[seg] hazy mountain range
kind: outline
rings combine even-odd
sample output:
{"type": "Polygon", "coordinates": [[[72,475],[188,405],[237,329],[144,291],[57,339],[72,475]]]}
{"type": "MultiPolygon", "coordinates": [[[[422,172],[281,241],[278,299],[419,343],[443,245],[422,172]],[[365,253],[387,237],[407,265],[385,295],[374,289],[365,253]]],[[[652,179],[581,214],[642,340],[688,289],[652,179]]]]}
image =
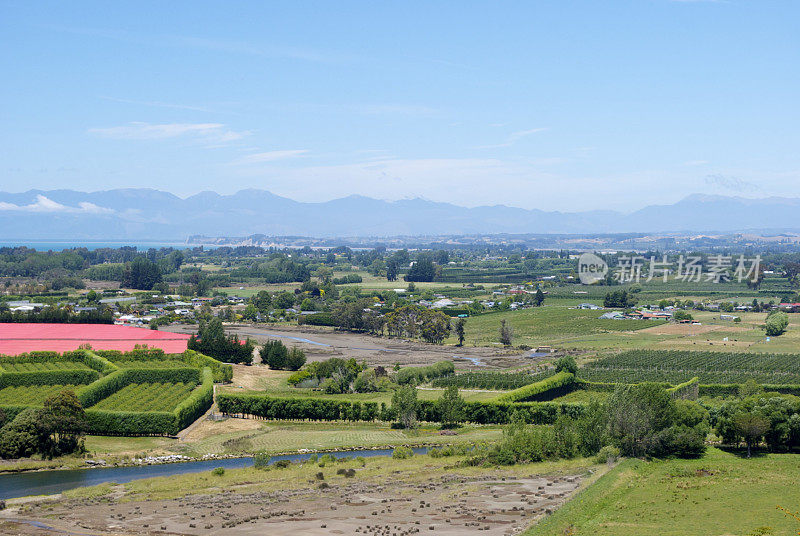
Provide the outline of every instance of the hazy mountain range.
{"type": "Polygon", "coordinates": [[[465,208],[453,204],[414,199],[389,202],[356,195],[321,203],[305,203],[278,196],[264,190],[243,190],[231,195],[203,192],[184,199],[167,192],[150,189],[117,189],[89,193],[70,190],[32,190],[22,193],[0,193],[0,239],[186,239],[189,235],[242,236],[258,233],[275,236],[370,236],[379,237],[403,235],[525,233],[720,232],[732,232],[750,230],[800,230],[800,199],[774,197],[758,199],[693,194],[674,204],[649,206],[628,214],[603,210],[568,213],[536,209],[528,210],[500,205],[465,208]]]}

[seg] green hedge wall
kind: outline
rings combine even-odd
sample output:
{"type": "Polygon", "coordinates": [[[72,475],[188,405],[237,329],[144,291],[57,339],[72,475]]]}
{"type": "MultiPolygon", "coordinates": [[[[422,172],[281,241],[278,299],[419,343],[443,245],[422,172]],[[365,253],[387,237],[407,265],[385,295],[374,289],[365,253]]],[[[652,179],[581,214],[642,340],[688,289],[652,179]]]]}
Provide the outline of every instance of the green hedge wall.
{"type": "Polygon", "coordinates": [[[186,427],[204,414],[213,403],[214,376],[211,368],[205,367],[202,371],[202,380],[200,386],[190,393],[191,394],[178,405],[173,412],[176,418],[178,431],[186,427]]]}
{"type": "Polygon", "coordinates": [[[222,413],[234,415],[236,414],[249,415],[266,419],[287,420],[312,420],[329,421],[340,420],[363,421],[374,421],[378,416],[378,404],[373,402],[354,402],[338,400],[306,398],[276,398],[263,395],[251,394],[222,393],[217,396],[217,405],[222,413]]]}
{"type": "MultiPolygon", "coordinates": [[[[232,415],[240,414],[275,420],[361,420],[371,421],[377,418],[388,420],[394,418],[394,412],[386,408],[379,412],[377,404],[324,399],[304,398],[275,398],[258,394],[223,393],[217,396],[217,404],[221,412],[232,415]]],[[[465,421],[480,424],[506,424],[517,418],[532,424],[552,424],[561,413],[576,417],[581,415],[585,407],[580,404],[546,403],[466,402],[464,406],[465,421]]],[[[419,401],[418,416],[420,421],[439,422],[440,417],[435,401],[419,401]]]]}
{"type": "Polygon", "coordinates": [[[695,377],[688,381],[667,389],[667,392],[675,399],[697,400],[699,393],[699,377],[695,377]]]}
{"type": "Polygon", "coordinates": [[[182,354],[182,358],[186,363],[199,368],[209,367],[213,374],[215,382],[228,382],[232,380],[233,370],[232,365],[221,362],[213,358],[193,350],[187,350],[182,354]]]}
{"type": "MultiPolygon", "coordinates": [[[[115,350],[105,350],[96,352],[100,355],[111,360],[135,360],[139,361],[158,360],[179,360],[184,362],[188,365],[200,369],[207,367],[211,368],[213,373],[215,382],[228,382],[232,379],[233,369],[231,365],[219,361],[194,350],[187,350],[181,354],[166,354],[162,349],[151,349],[137,349],[127,352],[123,352],[115,350]]],[[[116,365],[111,364],[116,368],[116,365]]]]}
{"type": "Polygon", "coordinates": [[[136,436],[143,435],[174,435],[180,430],[175,413],[169,412],[138,412],[94,410],[90,408],[86,410],[89,433],[99,435],[136,436]]]}
{"type": "MultiPolygon", "coordinates": [[[[479,424],[507,424],[516,419],[531,424],[553,424],[561,413],[573,417],[578,417],[583,413],[585,406],[581,404],[542,402],[522,402],[516,403],[493,401],[485,402],[465,402],[464,407],[464,421],[479,424]]],[[[434,401],[421,401],[418,412],[419,420],[431,422],[440,422],[440,416],[434,401]]]]}
{"type": "MultiPolygon", "coordinates": [[[[699,392],[700,396],[722,397],[731,396],[737,396],[740,388],[740,384],[699,384],[699,392]]],[[[800,385],[793,384],[775,385],[766,384],[760,386],[767,392],[775,392],[783,394],[788,394],[800,396],[800,385]]]]}
{"type": "Polygon", "coordinates": [[[575,374],[563,371],[539,381],[510,391],[499,396],[496,400],[498,402],[518,402],[542,400],[550,400],[567,393],[574,388],[575,374]]]}
{"type": "Polygon", "coordinates": [[[449,375],[454,373],[454,364],[450,361],[442,361],[431,365],[418,367],[405,367],[398,370],[394,375],[394,380],[399,384],[405,384],[413,381],[422,382],[449,375]]]}
{"type": "Polygon", "coordinates": [[[96,370],[77,369],[73,370],[55,370],[31,372],[3,372],[0,376],[0,388],[15,386],[50,385],[65,384],[77,385],[90,384],[100,378],[100,374],[96,370]]]}
{"type": "Polygon", "coordinates": [[[103,374],[108,374],[119,369],[117,366],[107,359],[89,350],[74,350],[76,351],[66,352],[61,355],[66,359],[82,362],[91,368],[103,374]]]}

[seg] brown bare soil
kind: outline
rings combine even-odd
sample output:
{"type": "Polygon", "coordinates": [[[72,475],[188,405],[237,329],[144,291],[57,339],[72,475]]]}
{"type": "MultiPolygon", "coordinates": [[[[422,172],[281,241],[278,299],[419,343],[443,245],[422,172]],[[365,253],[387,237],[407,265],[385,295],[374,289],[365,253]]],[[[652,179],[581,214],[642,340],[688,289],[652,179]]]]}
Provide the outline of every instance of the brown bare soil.
{"type": "MultiPolygon", "coordinates": [[[[455,363],[457,368],[463,370],[482,370],[501,369],[535,364],[542,359],[525,357],[531,352],[525,352],[515,349],[509,349],[465,346],[461,347],[427,344],[422,342],[335,331],[328,329],[282,325],[278,326],[237,324],[225,326],[226,332],[237,334],[240,338],[249,337],[261,343],[274,339],[280,340],[289,346],[297,346],[305,351],[310,361],[323,360],[331,357],[354,358],[359,361],[365,361],[372,366],[392,366],[396,363],[403,365],[424,365],[443,360],[450,360],[457,356],[471,359],[457,359],[455,363]],[[306,339],[315,343],[299,341],[297,339],[306,339]],[[470,360],[478,360],[479,364],[470,360]]],[[[183,333],[194,333],[197,326],[171,325],[161,330],[183,333]]]]}
{"type": "Polygon", "coordinates": [[[440,475],[426,479],[397,480],[395,474],[382,483],[343,480],[323,489],[324,484],[314,481],[303,484],[298,489],[245,493],[230,489],[216,495],[193,495],[171,500],[119,502],[114,498],[76,499],[28,504],[21,509],[13,508],[0,516],[0,534],[53,534],[116,535],[181,534],[192,535],[268,535],[275,536],[354,534],[381,536],[405,536],[417,533],[451,535],[475,534],[508,535],[517,534],[537,519],[555,510],[578,488],[581,478],[577,476],[547,477],[543,476],[509,477],[501,473],[489,473],[482,476],[440,475]]]}

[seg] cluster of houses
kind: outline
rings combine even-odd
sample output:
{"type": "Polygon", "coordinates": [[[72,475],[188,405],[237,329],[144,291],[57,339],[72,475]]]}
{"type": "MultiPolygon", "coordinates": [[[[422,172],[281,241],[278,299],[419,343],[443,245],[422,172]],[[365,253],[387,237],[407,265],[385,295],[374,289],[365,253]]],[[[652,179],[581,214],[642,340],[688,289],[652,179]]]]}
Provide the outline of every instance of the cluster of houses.
{"type": "Polygon", "coordinates": [[[651,310],[643,309],[641,310],[634,310],[630,312],[612,311],[604,313],[598,318],[603,319],[608,319],[621,320],[625,319],[644,320],[670,320],[674,317],[672,311],[662,310],[651,310]]]}
{"type": "MultiPolygon", "coordinates": [[[[675,308],[670,305],[662,309],[658,308],[645,308],[634,310],[628,312],[616,311],[612,311],[606,312],[600,315],[599,319],[607,319],[622,320],[626,319],[647,320],[671,320],[673,317],[673,312],[675,308]]],[[[600,310],[604,308],[596,304],[586,302],[578,305],[577,309],[594,310],[600,310]]]]}

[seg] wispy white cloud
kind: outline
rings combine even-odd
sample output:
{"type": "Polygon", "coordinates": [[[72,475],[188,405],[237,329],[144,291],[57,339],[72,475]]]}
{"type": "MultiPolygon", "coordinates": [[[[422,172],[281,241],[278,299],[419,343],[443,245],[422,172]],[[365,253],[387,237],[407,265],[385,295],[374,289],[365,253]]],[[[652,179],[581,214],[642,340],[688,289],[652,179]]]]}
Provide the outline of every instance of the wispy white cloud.
{"type": "Polygon", "coordinates": [[[306,150],[277,150],[275,151],[261,152],[248,155],[239,159],[234,162],[236,164],[256,164],[300,157],[305,155],[310,151],[306,150]]]}
{"type": "Polygon", "coordinates": [[[96,214],[108,214],[115,213],[113,209],[101,207],[89,202],[80,202],[77,207],[72,207],[64,205],[50,199],[43,195],[39,194],[33,203],[26,205],[17,205],[12,203],[0,202],[0,211],[30,212],[33,213],[73,213],[96,214]]]}
{"type": "Polygon", "coordinates": [[[105,138],[129,140],[159,140],[183,137],[189,137],[200,138],[209,143],[222,144],[241,139],[251,133],[248,131],[234,131],[227,128],[223,123],[179,123],[153,124],[142,122],[133,122],[126,125],[111,127],[89,129],[89,133],[105,138]]]}
{"type": "Polygon", "coordinates": [[[495,148],[508,147],[514,144],[521,139],[536,133],[542,132],[548,130],[547,126],[513,132],[507,137],[505,142],[497,144],[485,145],[476,148],[482,149],[495,148]]]}

